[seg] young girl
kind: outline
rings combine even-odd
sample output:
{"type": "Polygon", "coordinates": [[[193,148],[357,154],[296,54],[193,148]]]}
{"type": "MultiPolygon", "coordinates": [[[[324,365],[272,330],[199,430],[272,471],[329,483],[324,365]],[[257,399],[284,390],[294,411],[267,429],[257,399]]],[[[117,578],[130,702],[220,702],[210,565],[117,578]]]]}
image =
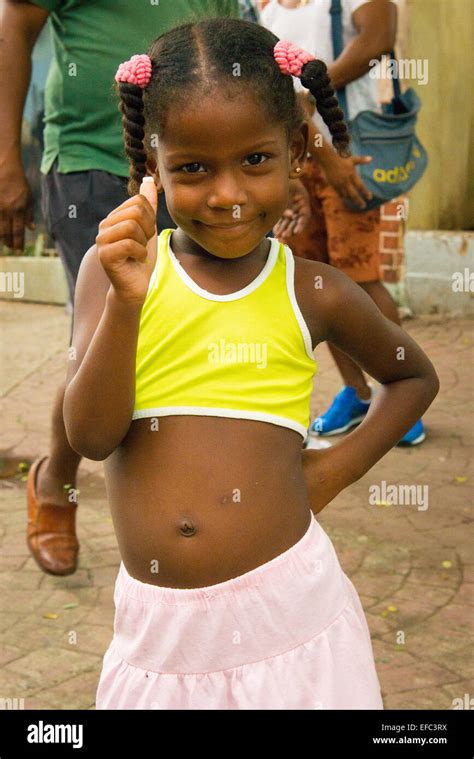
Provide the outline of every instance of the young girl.
{"type": "Polygon", "coordinates": [[[294,258],[289,248],[266,236],[287,206],[289,181],[302,173],[307,147],[307,128],[297,104],[291,74],[298,76],[315,97],[339,151],[347,152],[348,135],[323,63],[283,42],[262,27],[238,20],[215,19],[177,27],[154,41],[148,52],[120,65],[117,73],[127,153],[131,160],[130,198],[107,216],[81,267],[76,294],[74,335],[75,361],[71,361],[63,413],[71,446],[85,457],[105,461],[106,487],[122,559],[116,583],[114,637],[105,655],[97,695],[98,709],[383,709],[367,623],[356,590],[342,570],[330,540],[314,516],[342,490],[365,474],[398,440],[434,399],[439,383],[431,362],[409,336],[382,316],[369,297],[347,277],[326,264],[294,258]],[[308,426],[316,344],[329,339],[353,357],[382,387],[363,424],[341,442],[325,450],[301,450],[308,426]],[[155,235],[156,191],[165,191],[169,211],[178,228],[155,235]]]}

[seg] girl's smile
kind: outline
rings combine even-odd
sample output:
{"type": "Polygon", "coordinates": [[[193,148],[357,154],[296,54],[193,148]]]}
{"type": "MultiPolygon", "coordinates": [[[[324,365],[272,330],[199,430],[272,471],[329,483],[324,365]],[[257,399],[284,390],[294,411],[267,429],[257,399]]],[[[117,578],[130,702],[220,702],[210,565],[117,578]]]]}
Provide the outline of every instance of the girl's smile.
{"type": "Polygon", "coordinates": [[[218,230],[218,234],[224,234],[226,238],[239,236],[246,233],[253,224],[258,221],[258,217],[247,221],[237,221],[224,224],[225,223],[209,224],[198,221],[197,224],[202,226],[209,230],[218,230]]]}

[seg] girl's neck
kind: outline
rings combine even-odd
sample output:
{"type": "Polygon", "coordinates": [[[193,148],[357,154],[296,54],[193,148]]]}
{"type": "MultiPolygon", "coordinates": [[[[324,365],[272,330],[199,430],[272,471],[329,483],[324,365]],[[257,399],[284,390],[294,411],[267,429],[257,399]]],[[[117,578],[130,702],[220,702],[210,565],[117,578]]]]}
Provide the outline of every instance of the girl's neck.
{"type": "Polygon", "coordinates": [[[267,260],[271,245],[271,240],[265,237],[254,249],[244,256],[237,258],[221,258],[210,253],[185,234],[179,227],[172,234],[170,238],[170,244],[174,254],[178,259],[181,254],[193,256],[194,258],[210,264],[214,264],[219,268],[223,265],[235,264],[237,267],[239,263],[249,264],[257,260],[261,260],[262,264],[267,260]]]}

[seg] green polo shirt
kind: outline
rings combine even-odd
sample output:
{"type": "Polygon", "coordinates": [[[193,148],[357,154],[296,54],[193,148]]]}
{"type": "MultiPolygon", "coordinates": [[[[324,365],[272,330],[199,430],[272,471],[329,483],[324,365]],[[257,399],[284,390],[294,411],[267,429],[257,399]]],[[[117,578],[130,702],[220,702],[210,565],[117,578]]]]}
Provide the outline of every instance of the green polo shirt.
{"type": "Polygon", "coordinates": [[[41,173],[48,174],[55,159],[59,158],[58,170],[64,173],[94,169],[102,170],[124,177],[129,177],[129,163],[124,152],[121,119],[117,95],[113,92],[114,77],[120,63],[128,59],[134,54],[145,53],[153,40],[177,24],[202,18],[220,16],[239,17],[239,0],[95,0],[89,3],[82,0],[30,0],[48,11],[54,49],[54,53],[45,88],[44,149],[41,165],[41,173]]]}

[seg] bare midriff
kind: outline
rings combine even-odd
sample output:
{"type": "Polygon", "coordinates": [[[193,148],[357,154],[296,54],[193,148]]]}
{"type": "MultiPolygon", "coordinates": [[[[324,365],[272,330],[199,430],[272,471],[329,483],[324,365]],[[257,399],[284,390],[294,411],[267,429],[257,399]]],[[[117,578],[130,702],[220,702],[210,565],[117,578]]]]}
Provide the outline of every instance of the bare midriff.
{"type": "Polygon", "coordinates": [[[107,492],[120,551],[125,567],[131,576],[143,582],[165,587],[186,588],[205,587],[237,577],[269,561],[295,544],[309,528],[311,513],[302,464],[302,436],[291,429],[261,421],[205,416],[178,416],[135,419],[121,444],[104,463],[107,492]]]}

